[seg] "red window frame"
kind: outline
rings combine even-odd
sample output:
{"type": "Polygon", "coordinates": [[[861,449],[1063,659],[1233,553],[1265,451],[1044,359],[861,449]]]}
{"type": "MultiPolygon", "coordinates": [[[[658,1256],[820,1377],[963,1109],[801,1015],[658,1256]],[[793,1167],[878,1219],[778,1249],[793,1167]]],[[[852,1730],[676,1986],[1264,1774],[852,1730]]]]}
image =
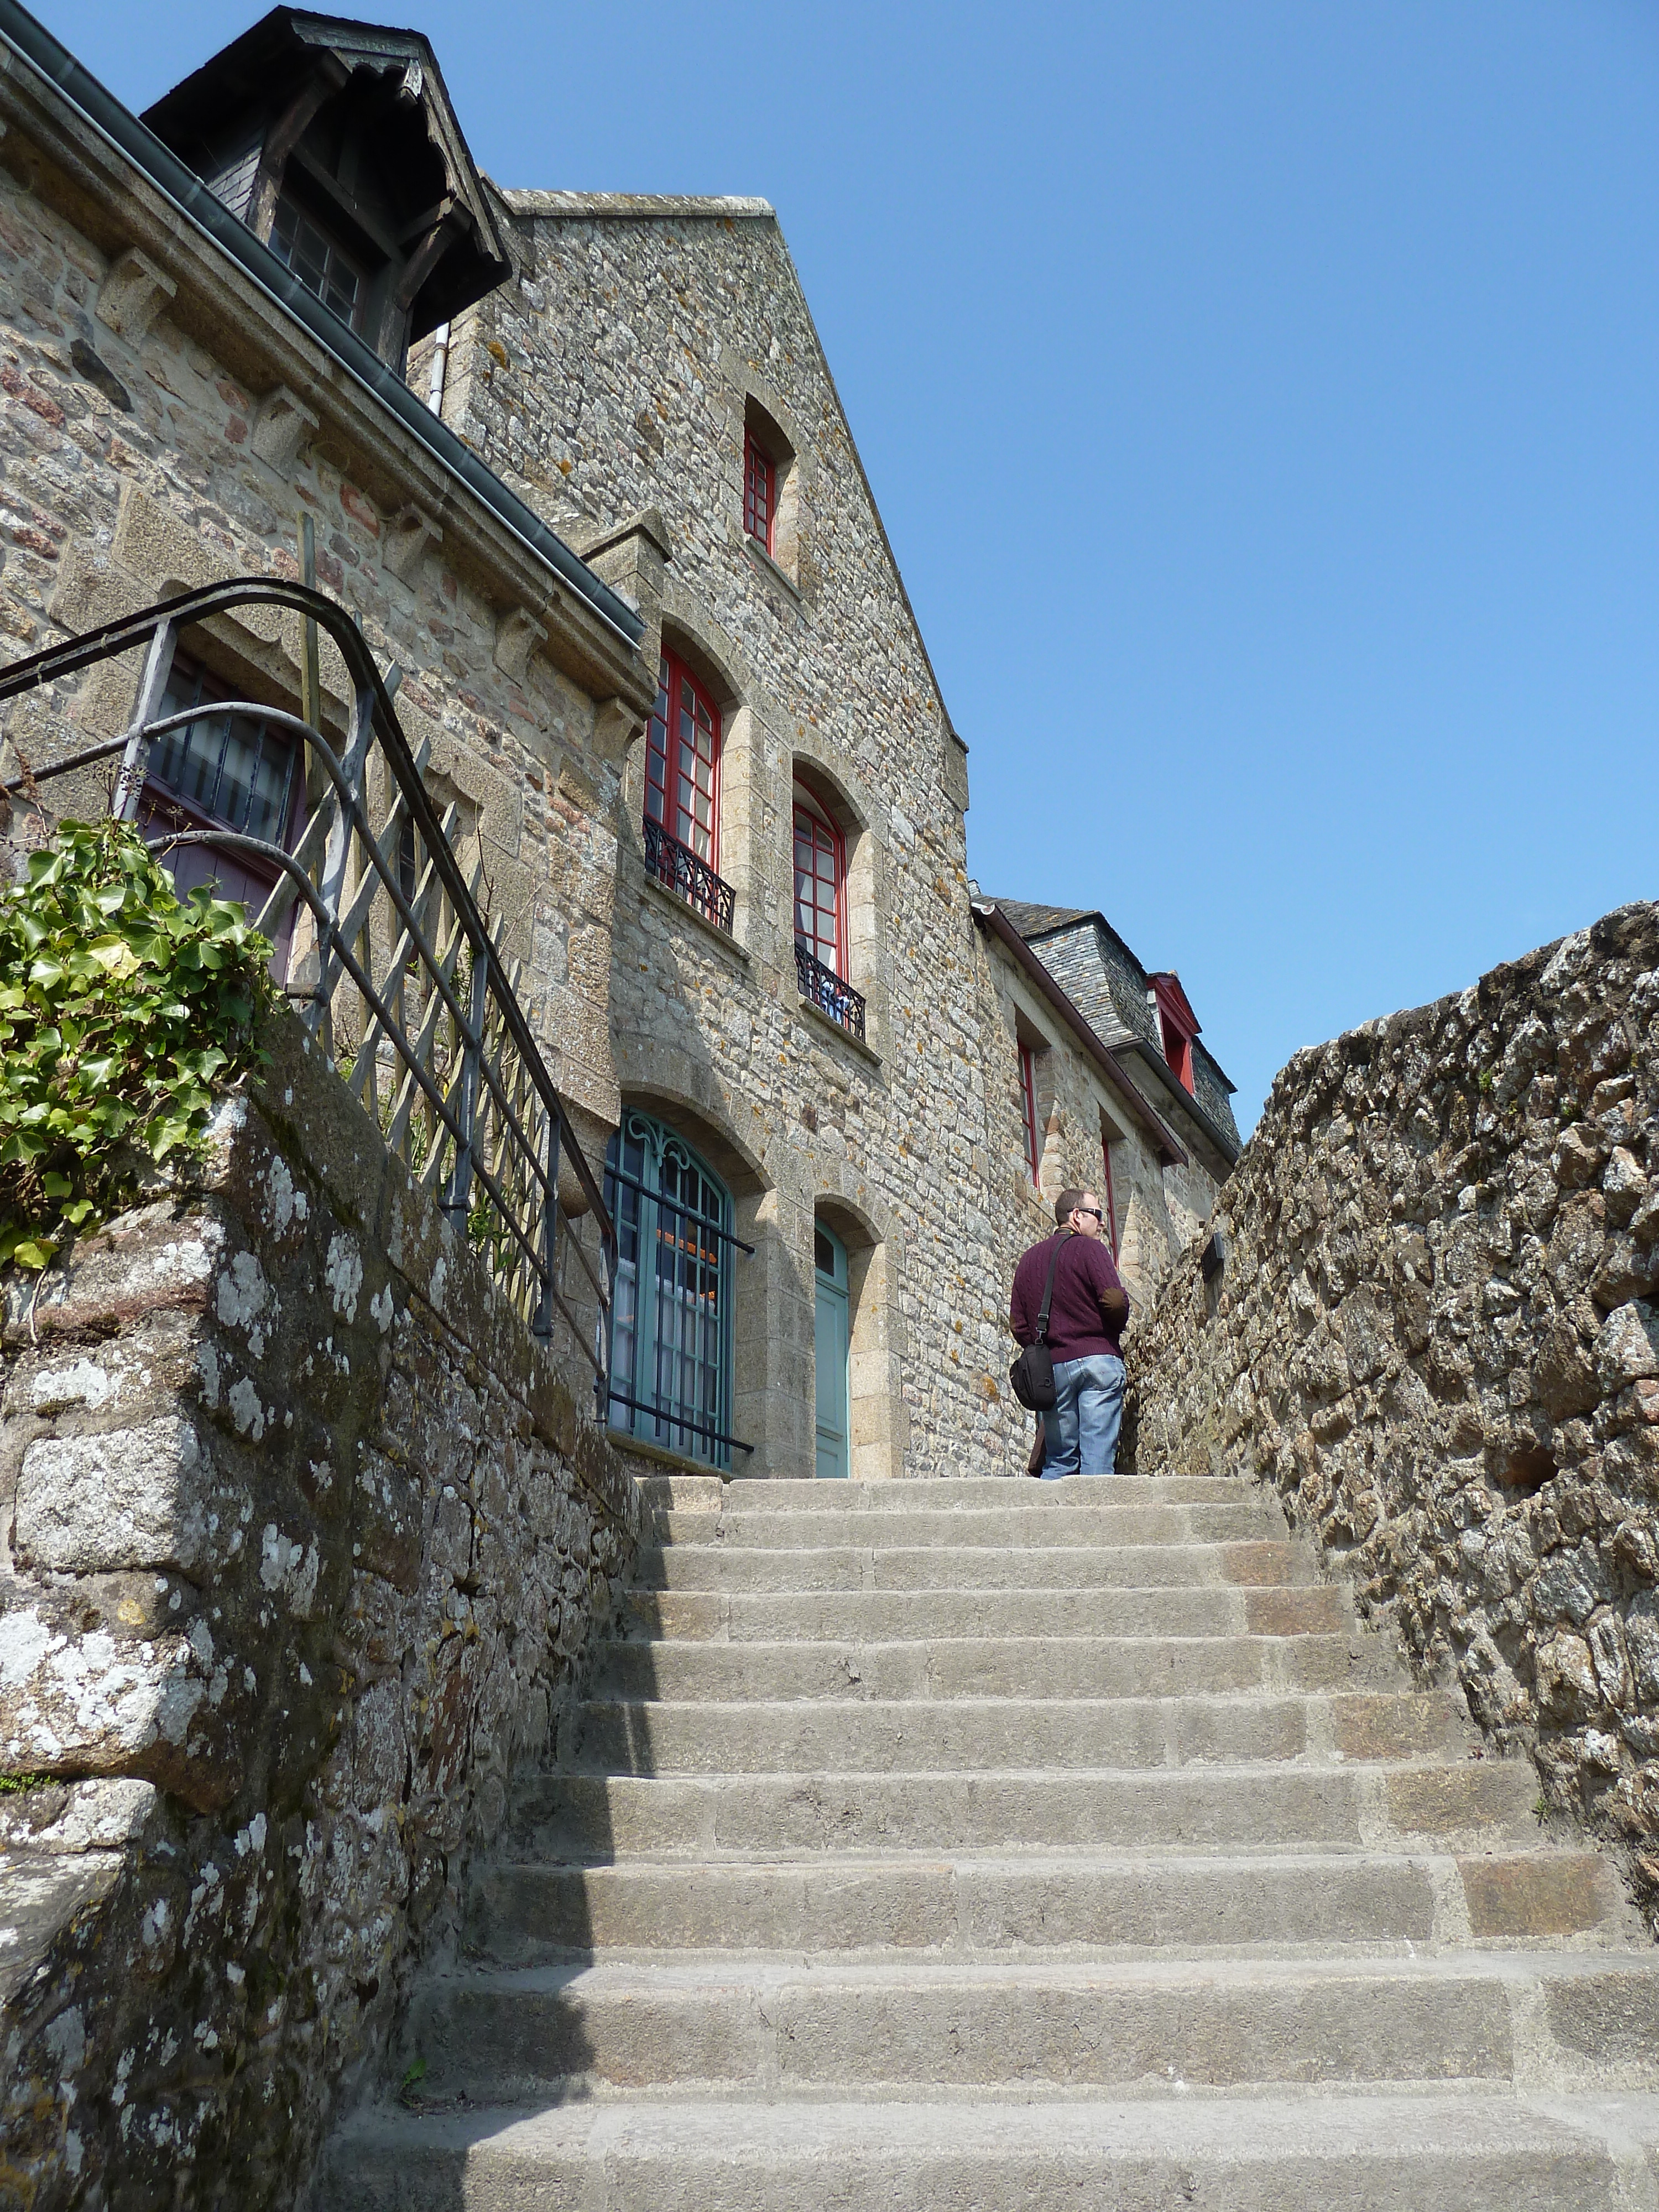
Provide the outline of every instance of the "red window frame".
{"type": "Polygon", "coordinates": [[[707,690],[677,656],[665,649],[660,657],[658,698],[648,726],[644,812],[718,874],[721,716],[707,690]]]}
{"type": "Polygon", "coordinates": [[[1025,1150],[1030,1178],[1033,1186],[1040,1188],[1041,1152],[1038,1139],[1033,1049],[1022,1042],[1018,1048],[1025,1150]]]}
{"type": "Polygon", "coordinates": [[[1118,1241],[1109,1144],[1103,1138],[1102,1145],[1107,1219],[1106,1225],[1111,1251],[1115,1261],[1118,1254],[1118,1241]]]}
{"type": "Polygon", "coordinates": [[[1184,1033],[1166,1014],[1162,1014],[1161,1020],[1164,1049],[1167,1063],[1184,1089],[1190,1093],[1194,1091],[1191,1037],[1184,1033]]]}
{"type": "Polygon", "coordinates": [[[760,447],[751,430],[744,428],[744,515],[745,532],[761,544],[769,556],[775,555],[774,540],[776,500],[776,468],[774,460],[760,447]]]}
{"type": "Polygon", "coordinates": [[[817,960],[843,981],[848,979],[846,846],[843,833],[806,787],[798,781],[793,787],[794,936],[817,960]]]}
{"type": "Polygon", "coordinates": [[[1161,1039],[1167,1065],[1188,1093],[1194,1094],[1193,1042],[1201,1028],[1178,978],[1173,972],[1156,974],[1150,977],[1151,993],[1158,1014],[1161,1039]]]}

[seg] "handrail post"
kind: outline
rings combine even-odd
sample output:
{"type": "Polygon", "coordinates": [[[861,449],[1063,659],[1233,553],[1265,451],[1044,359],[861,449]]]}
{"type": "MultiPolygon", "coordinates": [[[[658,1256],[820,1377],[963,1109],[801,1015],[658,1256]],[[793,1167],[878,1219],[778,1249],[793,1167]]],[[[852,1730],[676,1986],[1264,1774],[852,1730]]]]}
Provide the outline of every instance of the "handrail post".
{"type": "Polygon", "coordinates": [[[552,1332],[553,1291],[556,1273],[558,1218],[559,1212],[558,1183],[562,1133],[559,1115],[550,1110],[547,1115],[546,1183],[544,1203],[542,1281],[532,1328],[538,1338],[550,1339],[552,1332]]]}
{"type": "Polygon", "coordinates": [[[480,945],[471,943],[471,963],[466,1024],[459,1075],[456,1086],[456,1117],[461,1133],[441,1208],[459,1234],[465,1236],[472,1178],[482,1044],[487,1012],[489,973],[480,945]]]}

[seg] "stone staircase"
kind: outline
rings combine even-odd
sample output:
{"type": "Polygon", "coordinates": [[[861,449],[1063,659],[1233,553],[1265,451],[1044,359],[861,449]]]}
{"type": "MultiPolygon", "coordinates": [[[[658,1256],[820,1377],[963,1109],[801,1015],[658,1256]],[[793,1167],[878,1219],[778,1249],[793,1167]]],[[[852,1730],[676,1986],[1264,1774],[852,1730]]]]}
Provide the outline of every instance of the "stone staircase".
{"type": "Polygon", "coordinates": [[[1538,1825],[1531,1766],[1486,1755],[1455,1696],[1407,1687],[1402,1667],[1286,1533],[1274,1502],[1242,1481],[1173,1480],[732,1484],[679,1476],[649,1485],[659,1547],[646,1553],[631,1635],[609,1647],[559,1768],[521,1789],[505,1850],[478,1894],[468,1967],[422,1986],[398,2066],[423,2060],[422,2109],[369,2108],[336,2136],[318,2194],[330,2212],[866,2212],[877,2207],[1133,2212],[1659,2207],[1659,1964],[1607,1861],[1538,1825]]]}

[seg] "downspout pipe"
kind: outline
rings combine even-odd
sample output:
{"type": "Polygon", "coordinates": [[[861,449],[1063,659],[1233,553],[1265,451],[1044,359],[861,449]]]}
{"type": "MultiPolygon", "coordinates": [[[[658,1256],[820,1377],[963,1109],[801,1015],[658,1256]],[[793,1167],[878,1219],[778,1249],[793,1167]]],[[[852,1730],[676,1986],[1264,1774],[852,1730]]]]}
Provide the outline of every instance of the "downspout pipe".
{"type": "Polygon", "coordinates": [[[225,252],[254,284],[304,328],[345,372],[392,412],[411,437],[466,488],[546,566],[556,573],[595,616],[633,649],[645,634],[642,618],[589,570],[532,510],[475,457],[403,381],[210,191],[205,184],[110,93],[16,0],[0,0],[0,38],[22,65],[51,84],[94,131],[142,173],[179,217],[225,252]]]}

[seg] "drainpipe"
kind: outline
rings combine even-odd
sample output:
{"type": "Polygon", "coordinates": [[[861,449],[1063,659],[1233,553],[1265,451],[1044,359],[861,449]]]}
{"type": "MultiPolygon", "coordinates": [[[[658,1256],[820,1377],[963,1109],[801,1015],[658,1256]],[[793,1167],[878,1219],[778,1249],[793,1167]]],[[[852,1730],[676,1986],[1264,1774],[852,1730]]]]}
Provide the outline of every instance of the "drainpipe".
{"type": "Polygon", "coordinates": [[[451,327],[449,322],[446,321],[438,325],[434,334],[434,347],[427,403],[431,411],[441,419],[451,327]]]}

